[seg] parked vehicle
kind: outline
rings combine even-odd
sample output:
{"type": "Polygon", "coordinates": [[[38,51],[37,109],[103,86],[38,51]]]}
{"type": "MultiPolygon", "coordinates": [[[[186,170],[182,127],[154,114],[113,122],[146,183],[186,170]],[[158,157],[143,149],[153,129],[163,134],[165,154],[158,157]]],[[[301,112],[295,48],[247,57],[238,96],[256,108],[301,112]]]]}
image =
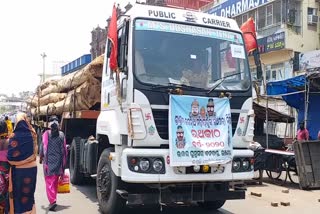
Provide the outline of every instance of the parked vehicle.
{"type": "Polygon", "coordinates": [[[136,5],[118,19],[118,68],[116,72],[111,71],[109,65],[112,48],[112,42],[107,43],[101,82],[101,111],[87,110],[63,112],[60,116],[62,129],[66,134],[70,149],[70,166],[71,182],[77,185],[84,184],[88,178],[95,178],[100,209],[104,213],[112,214],[119,213],[125,206],[158,205],[192,205],[197,204],[204,208],[214,210],[222,207],[226,200],[245,198],[244,180],[253,179],[253,152],[247,148],[253,138],[254,114],[252,107],[252,87],[249,67],[242,34],[237,24],[234,20],[202,13],[170,8],[142,5],[136,5]],[[220,164],[203,161],[201,165],[196,163],[189,165],[174,165],[170,151],[172,143],[169,100],[172,95],[179,95],[183,97],[210,98],[227,97],[231,107],[230,124],[231,160],[220,164]],[[196,74],[196,69],[205,70],[206,78],[196,74]],[[190,73],[184,69],[188,67],[195,70],[190,73]],[[187,83],[180,75],[186,75],[187,83]]]}

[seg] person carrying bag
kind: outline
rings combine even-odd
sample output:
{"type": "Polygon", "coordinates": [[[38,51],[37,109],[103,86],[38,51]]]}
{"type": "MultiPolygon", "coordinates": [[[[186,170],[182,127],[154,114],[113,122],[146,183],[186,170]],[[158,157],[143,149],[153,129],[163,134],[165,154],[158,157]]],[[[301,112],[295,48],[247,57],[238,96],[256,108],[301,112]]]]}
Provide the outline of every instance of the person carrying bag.
{"type": "Polygon", "coordinates": [[[57,205],[56,200],[57,202],[57,196],[59,184],[59,179],[67,178],[67,175],[65,175],[65,169],[67,157],[66,139],[63,132],[59,130],[59,119],[55,116],[51,116],[49,120],[49,124],[50,130],[45,131],[42,136],[42,144],[40,150],[40,163],[43,163],[43,167],[44,171],[46,187],[47,196],[49,203],[49,210],[54,211],[57,205]]]}

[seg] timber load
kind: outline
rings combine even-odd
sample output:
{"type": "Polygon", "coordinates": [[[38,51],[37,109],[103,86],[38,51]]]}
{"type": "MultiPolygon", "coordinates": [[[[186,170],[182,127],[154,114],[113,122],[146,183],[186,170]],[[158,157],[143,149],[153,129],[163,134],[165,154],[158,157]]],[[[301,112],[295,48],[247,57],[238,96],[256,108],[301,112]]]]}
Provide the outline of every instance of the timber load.
{"type": "Polygon", "coordinates": [[[99,110],[100,104],[101,83],[103,66],[104,54],[95,59],[90,63],[80,70],[77,71],[64,76],[58,80],[51,80],[39,85],[34,96],[28,100],[29,111],[34,115],[60,115],[64,112],[69,112],[85,110],[99,110]]]}

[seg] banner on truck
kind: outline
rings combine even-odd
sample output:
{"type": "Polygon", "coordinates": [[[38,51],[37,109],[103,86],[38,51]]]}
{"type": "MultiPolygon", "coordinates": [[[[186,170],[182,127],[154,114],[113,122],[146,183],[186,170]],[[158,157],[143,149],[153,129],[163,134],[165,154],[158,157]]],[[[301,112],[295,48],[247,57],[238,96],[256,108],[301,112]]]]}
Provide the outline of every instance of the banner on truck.
{"type": "Polygon", "coordinates": [[[169,112],[169,136],[170,158],[170,166],[183,166],[221,164],[227,163],[232,160],[232,144],[231,142],[232,134],[230,104],[228,98],[214,98],[189,96],[171,95],[170,97],[169,112]]]}

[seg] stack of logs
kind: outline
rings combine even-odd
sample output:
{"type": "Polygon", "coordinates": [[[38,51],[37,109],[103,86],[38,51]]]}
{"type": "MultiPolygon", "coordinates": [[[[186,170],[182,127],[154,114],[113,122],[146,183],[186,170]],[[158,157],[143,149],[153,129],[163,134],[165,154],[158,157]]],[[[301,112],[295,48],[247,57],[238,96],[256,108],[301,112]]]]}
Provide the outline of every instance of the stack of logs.
{"type": "Polygon", "coordinates": [[[101,82],[104,56],[102,54],[82,69],[64,76],[58,80],[51,80],[44,83],[38,87],[35,96],[29,99],[28,103],[30,107],[30,110],[33,115],[39,114],[40,115],[60,115],[64,112],[68,112],[84,110],[89,110],[100,103],[101,82]]]}

